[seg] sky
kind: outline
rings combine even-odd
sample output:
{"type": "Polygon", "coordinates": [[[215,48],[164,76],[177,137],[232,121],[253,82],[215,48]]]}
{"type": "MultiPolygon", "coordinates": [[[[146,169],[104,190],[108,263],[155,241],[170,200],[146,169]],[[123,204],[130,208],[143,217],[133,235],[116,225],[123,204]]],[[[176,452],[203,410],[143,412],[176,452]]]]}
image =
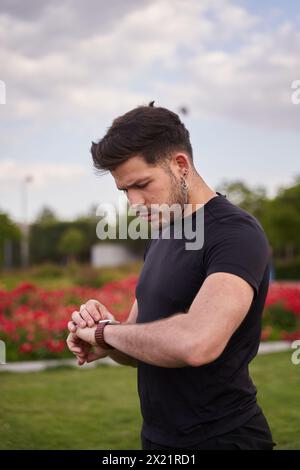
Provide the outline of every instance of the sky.
{"type": "Polygon", "coordinates": [[[86,214],[92,206],[105,202],[118,203],[120,195],[111,174],[97,176],[93,168],[90,150],[91,142],[102,138],[114,118],[139,105],[155,100],[155,106],[162,106],[178,113],[183,105],[190,111],[180,117],[190,132],[196,169],[213,190],[225,182],[240,180],[253,188],[263,185],[271,198],[281,186],[291,185],[300,172],[300,104],[292,104],[292,82],[300,79],[300,7],[298,1],[260,0],[118,0],[99,0],[26,0],[0,0],[0,83],[5,90],[5,104],[0,104],[0,210],[8,212],[15,221],[24,221],[24,180],[29,175],[33,180],[27,184],[28,218],[33,221],[43,206],[51,207],[59,217],[67,219],[86,214]]]}

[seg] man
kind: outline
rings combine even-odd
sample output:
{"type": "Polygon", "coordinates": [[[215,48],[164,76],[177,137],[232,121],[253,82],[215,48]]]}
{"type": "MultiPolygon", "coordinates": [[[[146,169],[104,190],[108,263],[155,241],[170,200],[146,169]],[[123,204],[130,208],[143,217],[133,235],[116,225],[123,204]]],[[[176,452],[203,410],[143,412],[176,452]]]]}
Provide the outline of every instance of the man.
{"type": "MultiPolygon", "coordinates": [[[[212,190],[195,170],[188,131],[176,114],[151,102],[149,106],[140,106],[115,119],[102,140],[93,144],[91,149],[94,165],[99,171],[110,171],[119,189],[125,191],[131,206],[149,209],[156,204],[179,204],[182,210],[182,222],[188,219],[195,223],[199,204],[204,208],[204,242],[200,249],[186,250],[186,237],[165,239],[162,235],[167,225],[163,214],[152,214],[149,223],[155,220],[160,236],[149,240],[145,251],[144,264],[136,289],[136,298],[127,321],[122,324],[97,323],[102,319],[113,318],[107,307],[95,300],[90,300],[73,314],[69,326],[68,346],[82,364],[108,355],[119,363],[137,367],[138,389],[143,419],[141,437],[143,449],[272,449],[274,445],[268,424],[256,400],[256,389],[249,376],[248,365],[257,353],[261,330],[261,318],[269,283],[269,245],[260,223],[250,214],[228,201],[226,196],[212,190]]],[[[171,213],[169,227],[175,227],[177,220],[171,213]]]]}

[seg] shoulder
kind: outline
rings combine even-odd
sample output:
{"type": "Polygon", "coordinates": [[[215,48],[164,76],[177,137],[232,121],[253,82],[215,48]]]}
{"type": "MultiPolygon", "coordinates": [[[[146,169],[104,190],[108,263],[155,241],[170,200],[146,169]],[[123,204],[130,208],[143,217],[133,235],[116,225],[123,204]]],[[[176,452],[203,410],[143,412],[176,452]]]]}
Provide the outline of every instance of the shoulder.
{"type": "Polygon", "coordinates": [[[207,275],[216,272],[229,272],[240,276],[252,284],[256,291],[264,275],[270,256],[270,246],[266,235],[259,221],[253,216],[246,211],[236,206],[232,205],[223,215],[219,214],[215,221],[206,232],[204,242],[203,264],[207,275]]]}
{"type": "Polygon", "coordinates": [[[219,204],[207,209],[209,216],[208,218],[211,223],[207,224],[208,233],[207,234],[207,242],[215,243],[230,237],[234,238],[238,237],[242,239],[245,238],[249,243],[251,239],[261,239],[262,243],[266,243],[268,244],[265,232],[261,224],[257,218],[245,210],[226,199],[223,199],[219,204]]]}

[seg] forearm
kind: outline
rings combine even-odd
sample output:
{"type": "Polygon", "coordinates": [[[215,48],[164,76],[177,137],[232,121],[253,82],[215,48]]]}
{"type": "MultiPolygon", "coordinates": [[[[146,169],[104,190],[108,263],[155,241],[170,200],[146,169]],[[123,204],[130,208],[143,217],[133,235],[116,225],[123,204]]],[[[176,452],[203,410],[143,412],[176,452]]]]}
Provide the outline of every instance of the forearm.
{"type": "Polygon", "coordinates": [[[116,349],[114,350],[109,350],[108,355],[109,357],[119,364],[128,366],[137,367],[137,360],[133,357],[132,357],[127,354],[123,353],[123,352],[116,349]]]}
{"type": "Polygon", "coordinates": [[[194,334],[191,330],[186,313],[179,313],[167,318],[147,323],[111,325],[106,325],[104,332],[104,338],[106,342],[125,354],[140,361],[159,366],[173,368],[189,366],[188,360],[192,343],[191,338],[194,334]]]}
{"type": "MultiPolygon", "coordinates": [[[[137,366],[137,360],[133,357],[123,352],[116,349],[115,349],[108,352],[108,356],[114,360],[116,362],[122,365],[131,366],[136,368],[137,366]]],[[[125,324],[133,324],[128,322],[128,320],[123,323],[125,324]]],[[[135,324],[135,323],[136,322],[132,323],[135,324]]]]}

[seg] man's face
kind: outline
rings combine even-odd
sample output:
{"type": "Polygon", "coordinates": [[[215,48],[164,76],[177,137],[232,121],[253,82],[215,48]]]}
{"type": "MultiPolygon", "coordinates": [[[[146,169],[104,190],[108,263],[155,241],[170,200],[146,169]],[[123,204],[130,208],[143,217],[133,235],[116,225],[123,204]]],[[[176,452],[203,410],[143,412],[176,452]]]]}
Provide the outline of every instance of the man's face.
{"type": "Polygon", "coordinates": [[[174,214],[172,210],[167,218],[158,213],[158,208],[150,207],[154,204],[158,205],[165,204],[169,206],[173,204],[179,204],[182,210],[184,206],[184,195],[180,185],[179,170],[176,165],[176,160],[173,158],[167,168],[156,165],[150,165],[140,156],[135,156],[118,166],[115,170],[111,171],[116,183],[118,189],[124,190],[129,202],[130,206],[137,209],[137,214],[145,212],[151,217],[144,218],[152,224],[161,226],[167,220],[174,220],[174,214]]]}

